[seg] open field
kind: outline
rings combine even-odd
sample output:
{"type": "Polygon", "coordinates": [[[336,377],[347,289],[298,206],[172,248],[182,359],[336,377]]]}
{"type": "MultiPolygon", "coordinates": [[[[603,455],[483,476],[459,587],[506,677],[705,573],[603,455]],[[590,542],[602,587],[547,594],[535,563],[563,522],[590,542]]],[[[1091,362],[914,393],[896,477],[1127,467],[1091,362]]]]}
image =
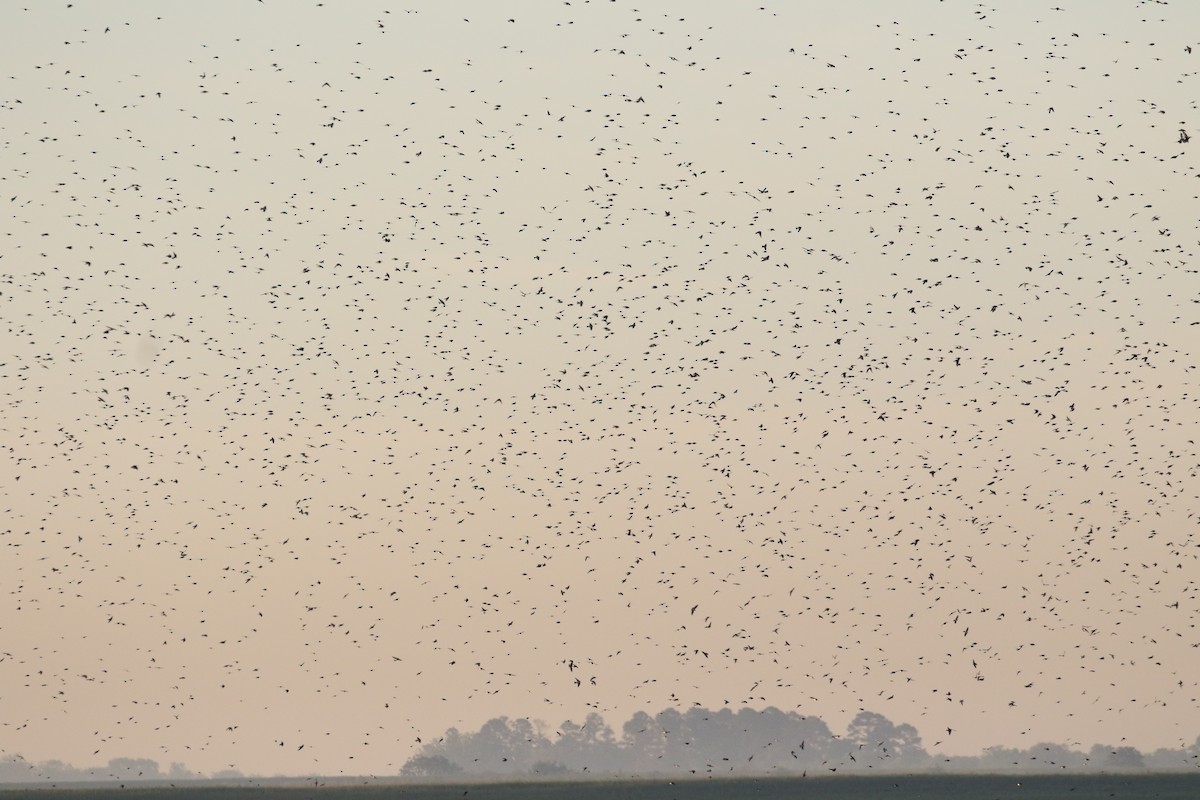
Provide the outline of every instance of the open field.
{"type": "Polygon", "coordinates": [[[331,800],[383,800],[390,797],[411,800],[541,800],[735,800],[863,800],[883,797],[892,800],[933,800],[963,798],[974,800],[1097,800],[1115,798],[1133,800],[1194,800],[1200,796],[1200,774],[1166,775],[1078,775],[1034,776],[988,775],[895,776],[667,781],[622,781],[409,785],[325,785],[317,782],[306,785],[267,785],[249,782],[243,785],[194,784],[181,787],[17,787],[0,789],[0,797],[35,797],[39,800],[104,800],[118,797],[133,800],[238,800],[298,800],[315,797],[331,800]]]}

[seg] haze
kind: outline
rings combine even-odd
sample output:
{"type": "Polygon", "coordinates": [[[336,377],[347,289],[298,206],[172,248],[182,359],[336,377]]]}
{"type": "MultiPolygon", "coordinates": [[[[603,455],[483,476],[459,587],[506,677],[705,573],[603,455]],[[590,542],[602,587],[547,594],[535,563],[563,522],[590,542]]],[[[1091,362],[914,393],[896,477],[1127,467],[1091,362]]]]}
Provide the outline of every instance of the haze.
{"type": "Polygon", "coordinates": [[[1200,335],[1195,142],[1199,11],[1195,4],[1129,1],[832,3],[423,3],[128,2],[0,5],[7,40],[0,59],[0,324],[0,685],[5,686],[0,752],[87,765],[124,757],[265,774],[396,774],[428,737],[504,715],[557,723],[599,712],[614,723],[643,710],[769,706],[819,716],[839,731],[864,709],[916,727],[948,755],[1045,741],[1175,748],[1197,740],[1197,345],[1200,335]]]}

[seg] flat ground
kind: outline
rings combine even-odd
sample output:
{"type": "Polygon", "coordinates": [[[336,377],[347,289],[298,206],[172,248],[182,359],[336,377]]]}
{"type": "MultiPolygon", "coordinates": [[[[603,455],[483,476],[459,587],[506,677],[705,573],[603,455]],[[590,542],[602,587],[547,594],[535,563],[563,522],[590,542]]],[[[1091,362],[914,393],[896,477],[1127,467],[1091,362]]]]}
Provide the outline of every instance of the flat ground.
{"type": "Polygon", "coordinates": [[[825,777],[819,778],[621,781],[411,785],[324,785],[319,781],[305,785],[265,785],[251,781],[237,786],[196,783],[177,788],[162,786],[17,787],[0,790],[0,797],[34,797],[40,800],[105,800],[118,797],[124,800],[300,800],[317,796],[326,800],[383,800],[390,797],[411,800],[570,800],[778,800],[942,800],[1111,800],[1195,800],[1200,797],[1200,773],[1160,775],[1094,775],[1016,776],[1012,775],[825,777]]]}

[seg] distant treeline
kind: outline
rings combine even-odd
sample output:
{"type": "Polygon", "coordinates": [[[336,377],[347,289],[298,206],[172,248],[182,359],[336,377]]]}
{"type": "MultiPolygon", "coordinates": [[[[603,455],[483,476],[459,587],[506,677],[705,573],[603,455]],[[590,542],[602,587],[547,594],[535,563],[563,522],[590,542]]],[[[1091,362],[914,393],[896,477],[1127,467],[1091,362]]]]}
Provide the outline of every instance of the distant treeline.
{"type": "Polygon", "coordinates": [[[175,763],[163,770],[155,760],[140,758],[113,758],[105,766],[79,767],[57,760],[31,762],[18,755],[0,755],[0,784],[22,784],[48,782],[165,781],[173,782],[200,779],[231,779],[244,777],[237,770],[225,770],[210,776],[190,771],[183,764],[175,763]]]}
{"type": "Polygon", "coordinates": [[[541,776],[551,778],[623,775],[826,775],[850,772],[995,772],[1032,773],[1067,771],[1174,771],[1200,768],[1200,737],[1189,747],[1143,753],[1132,747],[1098,744],[1085,751],[1045,742],[1025,749],[994,747],[977,756],[944,756],[928,753],[915,726],[894,723],[882,714],[864,711],[856,716],[844,734],[835,734],[821,718],[770,708],[714,711],[698,706],[683,712],[671,708],[654,715],[640,711],[622,725],[619,736],[598,713],[589,714],[582,724],[567,721],[554,730],[535,720],[501,717],[488,721],[474,734],[451,728],[440,739],[428,743],[402,769],[405,777],[440,779],[474,776],[541,776]]]}
{"type": "MultiPolygon", "coordinates": [[[[409,780],[443,780],[489,778],[535,778],[558,779],[623,776],[722,776],[794,775],[827,776],[881,772],[962,772],[1013,773],[1177,771],[1200,770],[1200,737],[1190,746],[1144,753],[1132,747],[1097,744],[1085,751],[1045,742],[1025,749],[991,747],[978,756],[945,756],[927,751],[916,728],[869,711],[858,714],[843,734],[835,734],[821,718],[772,708],[710,711],[696,706],[683,712],[670,708],[654,715],[639,711],[621,726],[620,736],[595,712],[579,724],[567,720],[555,729],[530,719],[501,717],[490,720],[474,733],[452,728],[436,741],[427,741],[403,767],[400,777],[409,780]]],[[[60,761],[30,762],[17,755],[0,756],[0,785],[57,782],[230,780],[244,777],[234,769],[204,776],[174,762],[166,770],[150,759],[116,758],[104,766],[78,768],[60,761]]]]}

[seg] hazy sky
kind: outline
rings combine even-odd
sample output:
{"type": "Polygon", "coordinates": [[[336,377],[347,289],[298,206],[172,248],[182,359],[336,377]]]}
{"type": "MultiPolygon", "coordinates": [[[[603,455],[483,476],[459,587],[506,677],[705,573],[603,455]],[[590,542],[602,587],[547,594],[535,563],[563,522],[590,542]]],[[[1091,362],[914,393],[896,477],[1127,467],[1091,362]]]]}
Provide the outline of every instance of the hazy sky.
{"type": "Polygon", "coordinates": [[[530,2],[4,2],[0,63],[0,752],[88,765],[127,755],[263,773],[396,773],[423,737],[504,714],[559,722],[598,710],[616,725],[637,709],[770,705],[822,716],[837,732],[862,708],[917,726],[930,750],[955,754],[1046,741],[1171,746],[1196,740],[1200,646],[1197,352],[1200,348],[1197,147],[1179,140],[1197,121],[1200,9],[1196,3],[1083,0],[1048,2],[530,2]]]}

